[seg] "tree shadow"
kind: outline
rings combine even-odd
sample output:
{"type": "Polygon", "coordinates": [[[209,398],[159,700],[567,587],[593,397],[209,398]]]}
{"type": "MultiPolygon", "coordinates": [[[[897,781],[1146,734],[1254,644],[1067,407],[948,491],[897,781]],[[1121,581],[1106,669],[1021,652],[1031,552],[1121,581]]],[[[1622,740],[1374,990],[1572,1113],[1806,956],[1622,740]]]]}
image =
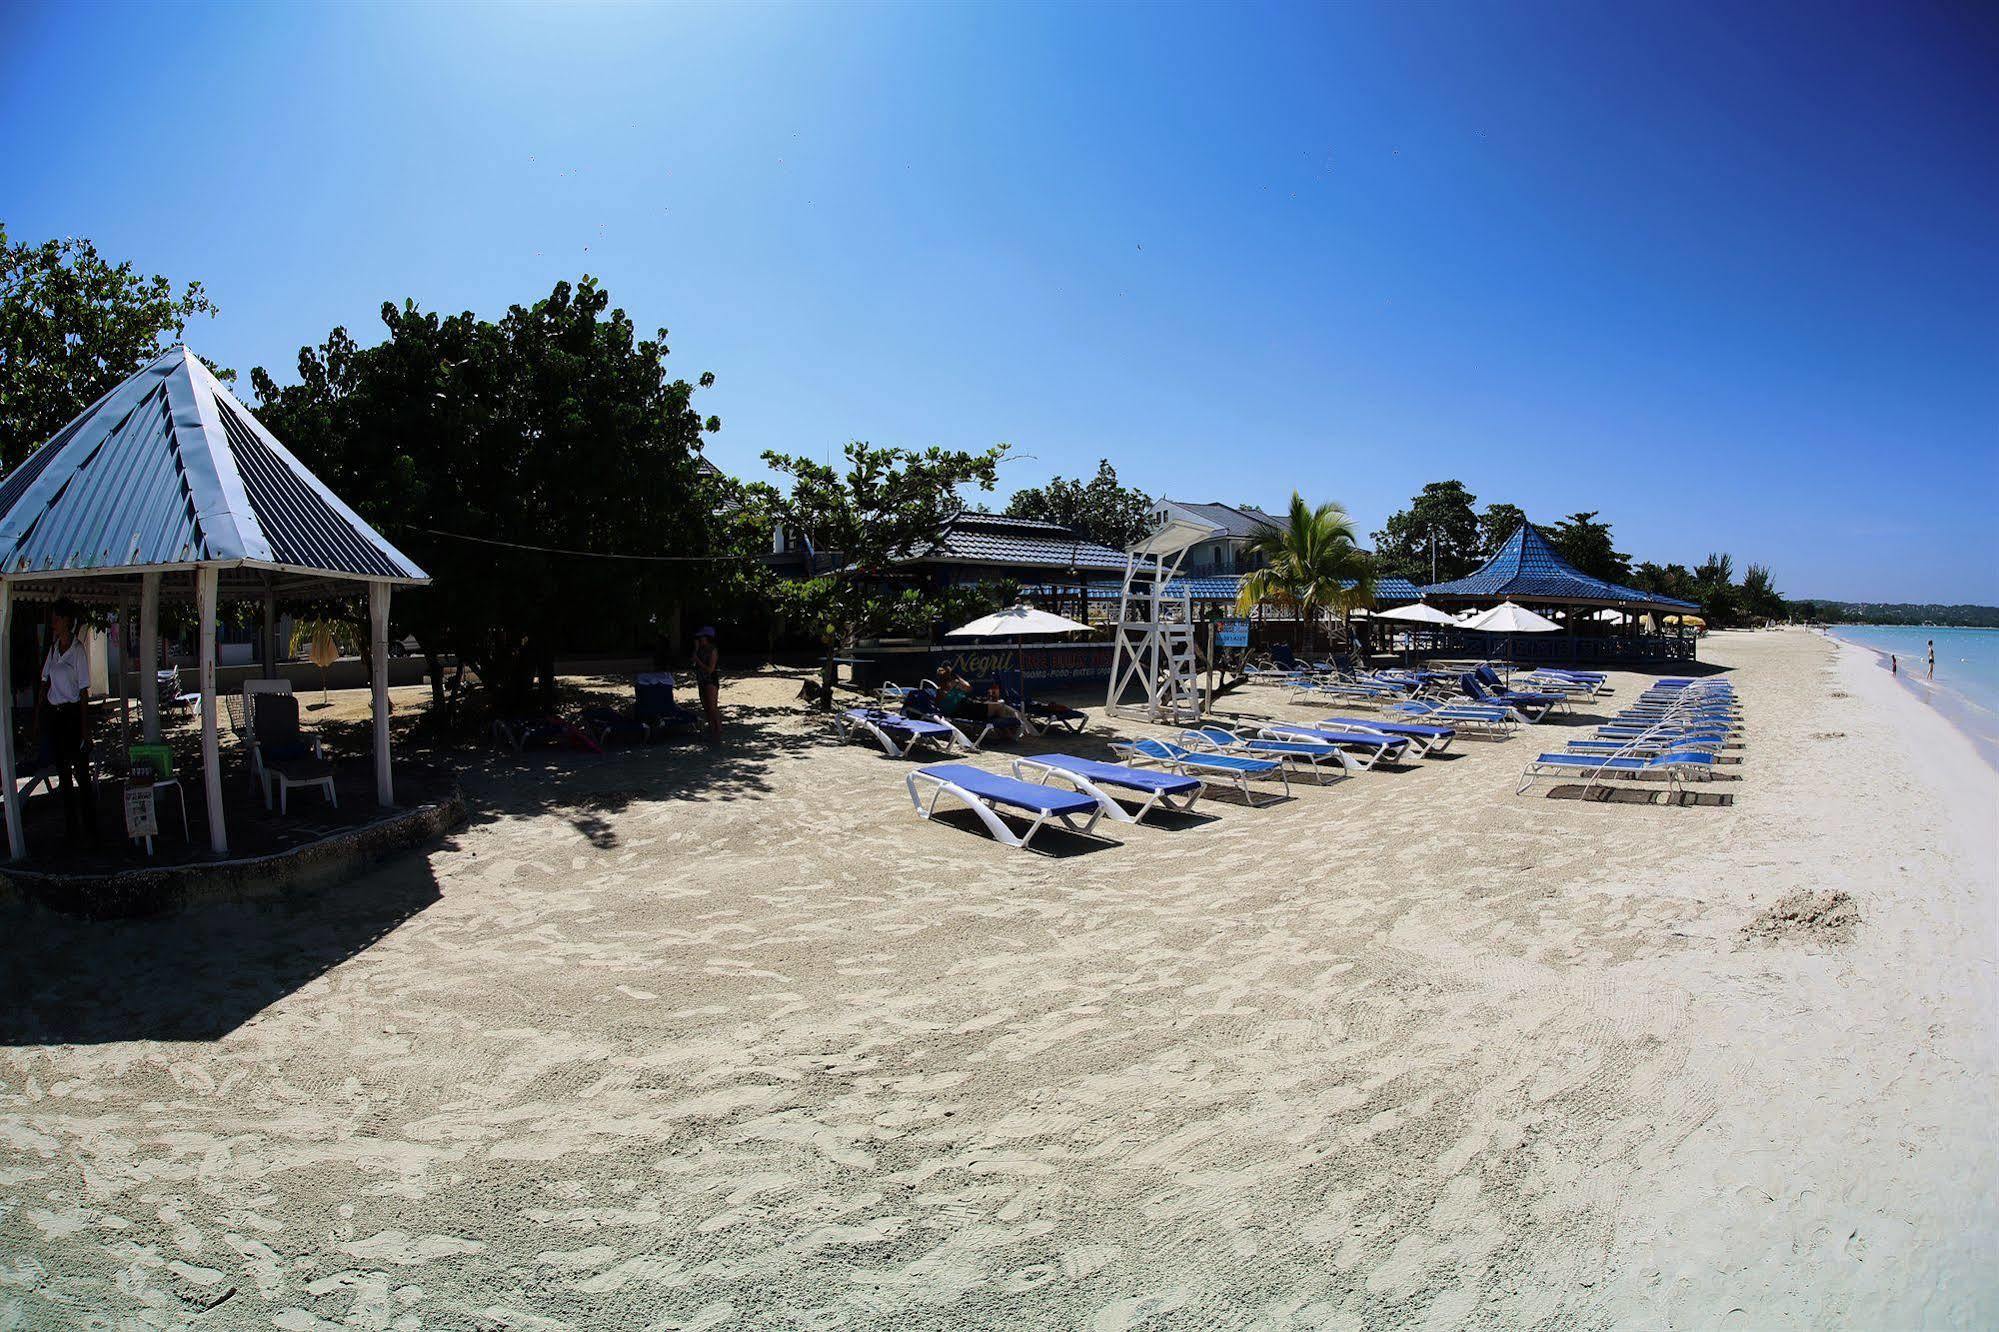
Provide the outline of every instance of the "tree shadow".
{"type": "Polygon", "coordinates": [[[278,1001],[365,950],[440,899],[427,854],[409,853],[388,861],[357,878],[321,889],[265,901],[207,904],[165,917],[89,919],[39,910],[10,918],[0,942],[0,1046],[101,1043],[138,1040],[213,1041],[228,1035],[278,1001]]]}

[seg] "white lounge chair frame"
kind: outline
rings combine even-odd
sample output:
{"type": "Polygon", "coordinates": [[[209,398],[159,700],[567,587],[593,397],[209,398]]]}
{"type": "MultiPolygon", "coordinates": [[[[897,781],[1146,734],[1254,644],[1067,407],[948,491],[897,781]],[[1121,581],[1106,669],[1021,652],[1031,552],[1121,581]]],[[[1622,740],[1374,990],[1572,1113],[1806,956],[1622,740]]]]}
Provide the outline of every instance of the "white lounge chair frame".
{"type": "MultiPolygon", "coordinates": [[[[946,754],[954,752],[964,737],[956,727],[942,721],[938,723],[946,727],[950,737],[940,737],[928,732],[905,730],[909,738],[906,742],[898,741],[891,732],[901,729],[895,725],[895,718],[886,718],[879,721],[864,716],[852,717],[843,710],[832,714],[834,724],[843,741],[851,740],[857,731],[871,738],[891,757],[902,758],[919,744],[927,744],[946,754]]],[[[906,720],[927,722],[931,719],[910,718],[906,720]]]]}
{"type": "Polygon", "coordinates": [[[919,817],[928,820],[934,817],[938,802],[947,795],[970,808],[996,840],[1010,847],[1027,849],[1033,838],[1052,820],[1069,831],[1087,835],[1091,834],[1104,813],[1101,800],[1081,828],[1073,822],[1075,815],[1040,811],[1035,811],[1025,832],[1016,835],[993,803],[950,781],[919,769],[906,776],[906,787],[919,817]],[[919,789],[920,785],[928,792],[928,804],[919,789]]]}
{"type": "Polygon", "coordinates": [[[1044,784],[1060,781],[1097,800],[1101,814],[1119,822],[1138,824],[1155,808],[1177,813],[1191,813],[1209,778],[1187,773],[1197,783],[1196,789],[1182,797],[1166,791],[1145,791],[1138,788],[1118,786],[1129,799],[1140,802],[1136,812],[1129,810],[1097,781],[1086,775],[1057,765],[1029,758],[1018,758],[1013,761],[1013,772],[1017,779],[1044,784]]]}
{"type": "Polygon", "coordinates": [[[1596,787],[1646,790],[1654,794],[1664,791],[1672,804],[1691,780],[1705,782],[1712,779],[1711,765],[1648,761],[1648,766],[1640,771],[1611,767],[1616,758],[1646,758],[1628,749],[1609,755],[1591,755],[1586,757],[1602,760],[1593,770],[1580,764],[1544,764],[1539,756],[1524,766],[1515,794],[1524,794],[1539,780],[1557,784],[1572,784],[1581,776],[1584,798],[1596,787]],[[1652,780],[1654,774],[1663,775],[1664,781],[1652,780]]]}
{"type": "MultiPolygon", "coordinates": [[[[1200,755],[1172,742],[1156,742],[1183,750],[1181,755],[1162,757],[1146,754],[1137,749],[1137,742],[1113,742],[1110,749],[1132,767],[1154,766],[1185,775],[1197,777],[1206,785],[1228,785],[1238,790],[1248,807],[1257,808],[1255,793],[1249,783],[1251,773],[1232,766],[1206,763],[1200,755]]],[[[1267,805],[1290,797],[1288,765],[1279,761],[1264,759],[1275,763],[1271,770],[1283,785],[1282,796],[1270,796],[1263,803],[1267,805]]],[[[1226,757],[1258,757],[1250,755],[1234,755],[1226,757]]]]}

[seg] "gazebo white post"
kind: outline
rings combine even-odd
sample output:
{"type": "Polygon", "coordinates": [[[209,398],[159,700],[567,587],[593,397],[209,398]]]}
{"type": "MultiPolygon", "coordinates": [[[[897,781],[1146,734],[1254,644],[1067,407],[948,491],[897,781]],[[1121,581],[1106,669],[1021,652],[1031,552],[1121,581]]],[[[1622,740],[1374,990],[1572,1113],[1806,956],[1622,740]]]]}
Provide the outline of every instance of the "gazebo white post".
{"type": "Polygon", "coordinates": [[[17,784],[13,728],[13,685],[11,673],[12,582],[0,578],[0,784],[5,796],[5,820],[10,856],[15,862],[25,857],[27,851],[20,810],[21,801],[17,784]]]}
{"type": "Polygon", "coordinates": [[[155,572],[143,573],[140,609],[139,686],[142,715],[142,734],[146,743],[156,743],[160,736],[158,697],[158,666],[159,662],[158,629],[159,598],[161,574],[155,572]]]}
{"type": "Polygon", "coordinates": [[[371,629],[373,676],[372,687],[374,756],[378,803],[391,808],[394,803],[390,755],[387,634],[390,603],[391,585],[380,580],[369,583],[369,606],[371,629]]]}
{"type": "Polygon", "coordinates": [[[216,655],[217,608],[219,569],[212,564],[197,567],[196,579],[199,610],[199,680],[202,748],[204,767],[204,790],[212,849],[219,856],[227,856],[228,848],[223,802],[217,722],[216,655]]]}
{"type": "MultiPolygon", "coordinates": [[[[131,690],[125,680],[130,664],[131,599],[128,593],[121,592],[118,604],[115,636],[112,641],[116,648],[117,693],[119,700],[120,744],[122,750],[129,750],[131,743],[130,710],[131,690]]],[[[111,669],[109,659],[111,654],[107,648],[107,669],[111,669]]]]}
{"type": "Polygon", "coordinates": [[[263,599],[262,622],[262,653],[263,675],[264,679],[274,679],[278,676],[276,649],[276,604],[274,587],[267,577],[263,599]]]}

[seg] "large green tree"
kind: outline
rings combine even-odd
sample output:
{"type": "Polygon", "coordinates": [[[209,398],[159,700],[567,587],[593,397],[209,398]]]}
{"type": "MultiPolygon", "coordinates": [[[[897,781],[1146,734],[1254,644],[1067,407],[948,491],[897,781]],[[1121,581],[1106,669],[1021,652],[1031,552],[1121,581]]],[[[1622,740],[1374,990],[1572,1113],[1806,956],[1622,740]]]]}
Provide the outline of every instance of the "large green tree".
{"type": "Polygon", "coordinates": [[[719,580],[755,562],[720,544],[743,523],[716,517],[732,496],[699,466],[702,435],[721,425],[693,408],[694,385],[667,376],[665,330],[647,340],[588,276],[494,321],[384,304],[385,342],[362,348],[342,328],[298,356],[299,384],[281,388],[261,368],[253,373],[261,418],[336,490],[432,573],[433,586],[395,599],[399,628],[415,632],[429,653],[448,649],[470,663],[509,709],[526,706],[538,680],[543,703],[552,700],[558,651],[658,645],[685,606],[703,606],[719,580]]]}
{"type": "Polygon", "coordinates": [[[1694,599],[1700,604],[1702,617],[1711,628],[1725,627],[1736,622],[1741,612],[1740,592],[1733,580],[1733,558],[1725,553],[1712,553],[1693,572],[1694,599]]]}
{"type": "Polygon", "coordinates": [[[1029,487],[1014,493],[1005,511],[1008,515],[1051,522],[1070,528],[1087,539],[1118,550],[1130,546],[1150,531],[1152,499],[1141,491],[1121,485],[1113,465],[1101,459],[1095,477],[1087,483],[1056,476],[1043,487],[1029,487]]]}
{"type": "Polygon", "coordinates": [[[1495,503],[1487,506],[1479,518],[1479,543],[1481,557],[1490,558],[1517,531],[1528,522],[1523,510],[1511,504],[1495,503]]]}
{"type": "Polygon", "coordinates": [[[883,587],[898,560],[925,550],[946,519],[963,507],[962,489],[969,486],[990,492],[1008,447],[1003,444],[981,451],[878,447],[857,440],[844,446],[842,467],[803,456],[766,452],[763,459],[773,471],[789,479],[789,491],[773,492],[776,517],[791,532],[809,539],[814,549],[834,555],[834,567],[815,577],[780,586],[783,604],[818,636],[825,648],[823,701],[830,707],[838,651],[865,631],[885,623],[906,623],[920,612],[883,587]]]}
{"type": "MultiPolygon", "coordinates": [[[[178,288],[165,276],[140,274],[131,262],[111,263],[85,238],[68,238],[35,244],[11,241],[0,223],[0,470],[14,466],[86,407],[181,336],[190,318],[215,311],[199,281],[178,288]]],[[[234,374],[210,366],[226,380],[234,374]]]]}
{"type": "Polygon", "coordinates": [[[1483,559],[1480,524],[1474,508],[1476,498],[1458,480],[1428,483],[1407,508],[1389,517],[1382,530],[1374,533],[1376,572],[1379,576],[1399,576],[1420,584],[1457,579],[1475,570],[1483,559]],[[1435,579],[1432,574],[1433,542],[1435,579]]]}
{"type": "Polygon", "coordinates": [[[1336,502],[1311,506],[1295,491],[1291,498],[1287,523],[1282,527],[1261,527],[1250,537],[1245,550],[1259,566],[1242,579],[1237,607],[1245,614],[1266,603],[1288,611],[1304,629],[1306,650],[1310,651],[1319,611],[1328,610],[1341,614],[1371,604],[1376,562],[1357,545],[1356,529],[1346,512],[1336,502]]]}
{"type": "Polygon", "coordinates": [[[1772,572],[1767,565],[1753,563],[1747,566],[1739,587],[1741,610],[1750,616],[1773,620],[1784,619],[1787,613],[1785,600],[1776,589],[1772,572]]]}
{"type": "Polygon", "coordinates": [[[1614,583],[1626,584],[1632,575],[1629,556],[1615,549],[1610,524],[1598,521],[1598,511],[1572,513],[1546,532],[1549,541],[1559,554],[1582,573],[1614,583]]]}

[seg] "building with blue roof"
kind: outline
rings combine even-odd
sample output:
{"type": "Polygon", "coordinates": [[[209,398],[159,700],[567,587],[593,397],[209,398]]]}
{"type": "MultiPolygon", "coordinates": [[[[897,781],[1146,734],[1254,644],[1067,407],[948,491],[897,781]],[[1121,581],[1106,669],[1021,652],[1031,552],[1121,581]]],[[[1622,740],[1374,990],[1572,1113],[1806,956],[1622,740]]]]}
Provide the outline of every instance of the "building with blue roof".
{"type": "Polygon", "coordinates": [[[1522,525],[1481,568],[1463,578],[1430,585],[1421,589],[1422,597],[1433,602],[1455,601],[1469,605],[1494,604],[1504,601],[1570,607],[1611,608],[1635,613],[1668,612],[1699,609],[1693,603],[1620,585],[1585,574],[1563,559],[1539,530],[1530,523],[1522,525]]]}

